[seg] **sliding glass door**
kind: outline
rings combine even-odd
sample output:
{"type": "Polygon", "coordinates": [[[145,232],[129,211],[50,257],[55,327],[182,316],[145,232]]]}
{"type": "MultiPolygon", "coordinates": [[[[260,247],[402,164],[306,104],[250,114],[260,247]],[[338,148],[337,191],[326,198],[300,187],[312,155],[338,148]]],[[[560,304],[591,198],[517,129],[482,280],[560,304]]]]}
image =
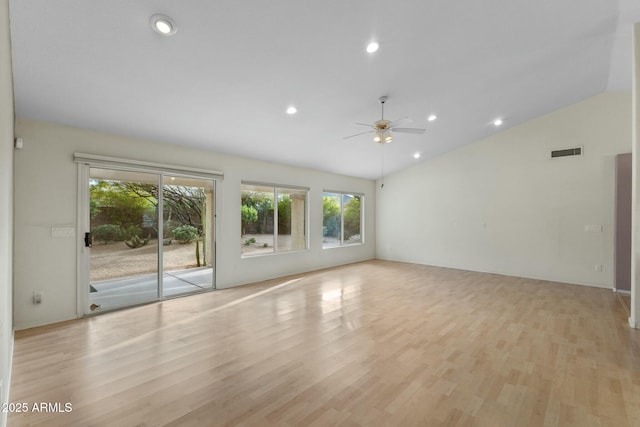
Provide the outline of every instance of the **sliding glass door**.
{"type": "Polygon", "coordinates": [[[120,307],[156,300],[158,296],[157,287],[158,267],[157,208],[158,200],[147,190],[158,186],[158,178],[156,174],[91,168],[89,179],[89,212],[91,236],[93,241],[90,251],[89,264],[89,302],[92,310],[120,307]]]}
{"type": "Polygon", "coordinates": [[[92,312],[124,307],[207,290],[214,289],[214,247],[213,243],[214,181],[210,179],[203,179],[146,172],[90,167],[88,175],[88,206],[83,206],[89,218],[89,231],[85,238],[88,254],[81,262],[88,262],[88,310],[82,311],[92,312]]]}

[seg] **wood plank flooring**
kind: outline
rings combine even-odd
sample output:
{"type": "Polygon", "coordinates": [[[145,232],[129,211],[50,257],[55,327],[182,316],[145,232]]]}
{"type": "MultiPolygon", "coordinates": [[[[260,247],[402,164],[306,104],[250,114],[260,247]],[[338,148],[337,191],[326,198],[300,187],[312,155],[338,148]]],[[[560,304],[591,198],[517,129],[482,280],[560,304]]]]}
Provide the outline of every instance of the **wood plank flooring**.
{"type": "Polygon", "coordinates": [[[155,304],[16,333],[10,401],[17,404],[47,402],[73,405],[71,412],[9,413],[9,426],[413,426],[640,426],[640,331],[628,328],[626,315],[615,294],[609,290],[386,261],[369,261],[155,304]]]}
{"type": "Polygon", "coordinates": [[[630,295],[626,294],[619,293],[615,294],[617,295],[618,299],[622,305],[625,312],[628,318],[630,315],[630,311],[631,299],[630,295]]]}

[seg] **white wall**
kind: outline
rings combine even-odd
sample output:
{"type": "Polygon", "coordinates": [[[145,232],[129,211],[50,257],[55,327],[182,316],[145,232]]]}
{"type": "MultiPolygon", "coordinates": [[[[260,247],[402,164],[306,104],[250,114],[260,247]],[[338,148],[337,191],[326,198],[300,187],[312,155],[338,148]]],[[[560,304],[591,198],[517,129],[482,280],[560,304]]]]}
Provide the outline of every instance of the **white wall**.
{"type": "MultiPolygon", "coordinates": [[[[14,115],[13,90],[11,59],[11,49],[9,25],[9,0],[0,0],[0,380],[3,384],[0,388],[0,404],[8,400],[13,343],[12,300],[12,258],[13,206],[13,161],[14,115]]],[[[0,426],[6,425],[6,413],[0,413],[0,426]]]]}
{"type": "Polygon", "coordinates": [[[16,123],[16,135],[24,139],[24,148],[15,152],[15,231],[16,235],[14,268],[15,280],[15,327],[19,329],[76,318],[76,247],[82,236],[72,239],[52,239],[49,232],[52,226],[75,226],[77,218],[77,166],[73,161],[73,152],[79,152],[224,171],[224,180],[217,185],[217,287],[222,288],[367,259],[375,258],[374,214],[375,184],[371,181],[224,155],[211,152],[156,143],[19,118],[16,123]],[[241,179],[286,185],[290,184],[310,187],[310,234],[311,246],[309,251],[241,259],[240,255],[239,234],[241,226],[239,210],[241,179]],[[323,189],[351,191],[365,194],[365,245],[322,250],[322,193],[323,189]],[[31,304],[33,290],[43,290],[43,304],[31,304]]]}
{"type": "Polygon", "coordinates": [[[631,96],[623,93],[605,93],[513,128],[387,177],[383,190],[377,189],[376,217],[377,253],[378,258],[543,279],[611,288],[613,283],[614,158],[616,154],[631,151],[631,96]],[[584,156],[550,160],[550,150],[584,145],[584,156]],[[586,225],[602,226],[602,232],[585,232],[586,225]],[[596,271],[596,265],[602,265],[602,272],[596,271]]]}

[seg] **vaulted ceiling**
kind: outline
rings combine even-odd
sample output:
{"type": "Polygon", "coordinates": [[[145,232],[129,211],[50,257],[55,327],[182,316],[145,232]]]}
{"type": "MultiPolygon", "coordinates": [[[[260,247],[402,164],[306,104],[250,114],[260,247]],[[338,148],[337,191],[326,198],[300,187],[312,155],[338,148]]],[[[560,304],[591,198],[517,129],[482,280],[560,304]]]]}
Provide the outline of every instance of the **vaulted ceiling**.
{"type": "Polygon", "coordinates": [[[552,1],[510,0],[461,1],[411,0],[274,0],[270,1],[148,0],[12,0],[10,4],[16,110],[18,116],[216,151],[367,178],[380,177],[383,157],[385,174],[392,172],[604,91],[631,89],[631,27],[640,20],[640,3],[636,0],[574,0],[552,1]],[[366,135],[346,140],[342,137],[367,130],[355,122],[371,123],[380,117],[379,96],[389,95],[384,114],[388,118],[411,117],[413,127],[427,128],[423,135],[396,134],[392,143],[381,147],[366,135]],[[159,13],[171,17],[178,31],[168,38],[152,30],[149,17],[159,13]],[[371,55],[364,48],[374,39],[381,47],[371,55]],[[295,104],[299,113],[289,116],[284,110],[295,104]],[[500,129],[490,124],[497,117],[505,119],[500,129]],[[423,155],[418,161],[412,157],[417,151],[423,155]],[[435,121],[426,120],[430,114],[438,115],[435,121]]]}

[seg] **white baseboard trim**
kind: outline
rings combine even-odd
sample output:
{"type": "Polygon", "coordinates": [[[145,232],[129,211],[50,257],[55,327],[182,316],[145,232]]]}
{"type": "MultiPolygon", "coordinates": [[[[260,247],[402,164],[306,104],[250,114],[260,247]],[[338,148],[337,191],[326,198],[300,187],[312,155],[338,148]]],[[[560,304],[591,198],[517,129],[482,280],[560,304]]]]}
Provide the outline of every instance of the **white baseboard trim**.
{"type": "Polygon", "coordinates": [[[452,269],[459,270],[497,275],[543,281],[563,284],[584,286],[605,289],[613,289],[610,283],[608,284],[604,284],[581,281],[565,278],[532,275],[528,274],[522,274],[511,272],[505,272],[500,270],[486,269],[474,267],[434,263],[429,263],[422,260],[413,260],[377,257],[376,259],[397,262],[414,264],[452,269]]]}
{"type": "Polygon", "coordinates": [[[618,293],[626,295],[631,295],[631,291],[624,290],[620,290],[615,288],[612,288],[612,290],[614,293],[618,293]]]}
{"type": "Polygon", "coordinates": [[[636,323],[635,323],[634,319],[631,318],[633,317],[629,317],[628,320],[629,325],[631,328],[640,329],[636,323]]]}

